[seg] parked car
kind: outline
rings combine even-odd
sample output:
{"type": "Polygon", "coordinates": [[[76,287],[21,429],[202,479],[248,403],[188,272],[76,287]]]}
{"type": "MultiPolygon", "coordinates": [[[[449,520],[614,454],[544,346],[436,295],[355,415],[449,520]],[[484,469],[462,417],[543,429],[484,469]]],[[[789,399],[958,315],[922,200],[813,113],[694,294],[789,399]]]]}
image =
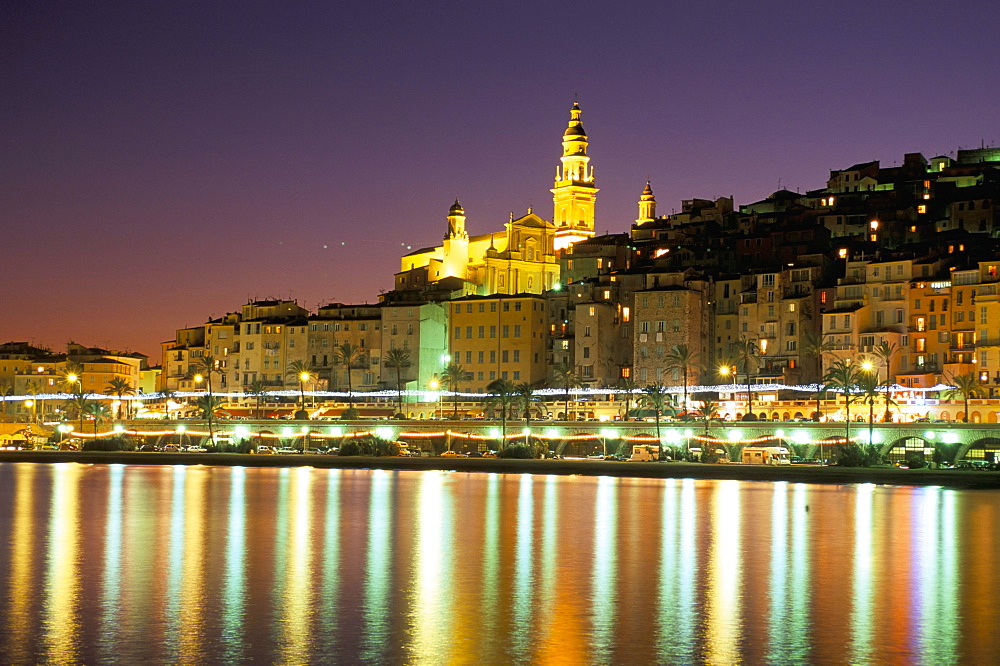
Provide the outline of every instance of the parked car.
{"type": "Polygon", "coordinates": [[[269,446],[265,445],[261,445],[256,448],[256,454],[263,455],[274,455],[274,450],[269,446]]]}
{"type": "Polygon", "coordinates": [[[285,455],[290,455],[299,454],[302,452],[297,449],[289,447],[279,447],[274,450],[274,454],[285,455]]]}
{"type": "Polygon", "coordinates": [[[440,457],[467,457],[463,454],[455,451],[448,450],[450,451],[445,451],[440,454],[440,457]]]}

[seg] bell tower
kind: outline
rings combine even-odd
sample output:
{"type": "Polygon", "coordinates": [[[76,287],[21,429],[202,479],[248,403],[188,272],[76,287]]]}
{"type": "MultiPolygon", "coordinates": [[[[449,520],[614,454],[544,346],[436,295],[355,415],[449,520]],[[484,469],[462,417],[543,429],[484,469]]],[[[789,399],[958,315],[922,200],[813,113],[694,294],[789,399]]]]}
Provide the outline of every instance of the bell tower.
{"type": "Polygon", "coordinates": [[[642,224],[654,221],[656,214],[656,202],[651,188],[650,181],[647,181],[638,203],[638,217],[635,223],[642,224]]]}
{"type": "Polygon", "coordinates": [[[469,256],[469,237],[465,227],[466,215],[457,198],[450,209],[447,217],[448,221],[448,230],[444,237],[443,248],[443,277],[457,277],[467,279],[469,256]]]}
{"type": "Polygon", "coordinates": [[[576,242],[594,237],[594,213],[597,189],[594,185],[594,171],[587,154],[588,140],[580,119],[581,111],[578,103],[574,102],[570,119],[562,140],[563,152],[560,166],[556,168],[555,182],[552,190],[554,207],[553,222],[556,228],[554,236],[554,250],[562,250],[576,242]]]}

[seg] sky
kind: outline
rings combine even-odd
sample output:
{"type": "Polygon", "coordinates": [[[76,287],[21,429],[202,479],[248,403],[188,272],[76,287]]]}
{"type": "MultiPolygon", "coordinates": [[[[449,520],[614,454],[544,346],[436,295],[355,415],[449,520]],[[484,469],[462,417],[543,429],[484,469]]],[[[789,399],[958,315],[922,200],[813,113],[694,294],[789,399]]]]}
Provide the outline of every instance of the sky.
{"type": "Polygon", "coordinates": [[[471,234],[494,230],[529,207],[551,220],[550,191],[571,104],[580,101],[598,188],[597,233],[628,231],[644,182],[651,179],[661,215],[680,208],[681,199],[734,196],[737,205],[761,200],[780,187],[804,191],[824,186],[830,171],[875,158],[890,166],[911,151],[930,157],[980,145],[1000,145],[1000,87],[995,85],[1000,46],[995,34],[1000,5],[981,2],[669,2],[290,2],[182,0],[118,1],[6,0],[0,11],[0,342],[21,340],[63,351],[67,342],[146,353],[158,364],[160,342],[255,299],[292,298],[311,310],[328,302],[371,303],[391,287],[402,253],[441,242],[452,200],[461,199],[471,234]]]}

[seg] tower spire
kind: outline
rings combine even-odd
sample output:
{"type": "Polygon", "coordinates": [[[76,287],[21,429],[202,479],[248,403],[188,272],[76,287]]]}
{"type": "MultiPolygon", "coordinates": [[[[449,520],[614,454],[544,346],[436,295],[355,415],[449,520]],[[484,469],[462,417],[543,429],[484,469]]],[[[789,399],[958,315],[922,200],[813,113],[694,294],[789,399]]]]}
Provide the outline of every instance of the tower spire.
{"type": "Polygon", "coordinates": [[[562,154],[552,190],[554,207],[553,221],[557,227],[554,238],[554,250],[564,249],[575,242],[594,237],[594,207],[598,190],[594,185],[594,170],[589,164],[590,158],[587,153],[589,142],[581,120],[582,113],[578,102],[574,101],[570,111],[570,118],[562,138],[562,154]]]}
{"type": "Polygon", "coordinates": [[[654,221],[656,214],[655,210],[656,206],[655,198],[652,191],[650,181],[647,179],[645,187],[640,197],[638,204],[638,217],[635,223],[640,224],[654,221]]]}

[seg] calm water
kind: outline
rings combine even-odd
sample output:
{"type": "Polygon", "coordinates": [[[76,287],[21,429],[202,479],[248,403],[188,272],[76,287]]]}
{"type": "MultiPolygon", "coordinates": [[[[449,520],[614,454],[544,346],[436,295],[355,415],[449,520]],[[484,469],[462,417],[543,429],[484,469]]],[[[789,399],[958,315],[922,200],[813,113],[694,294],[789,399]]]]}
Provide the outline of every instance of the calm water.
{"type": "Polygon", "coordinates": [[[0,464],[0,662],[215,662],[219,661],[417,663],[840,663],[845,662],[990,663],[1000,654],[1000,590],[995,559],[999,551],[1000,492],[880,487],[413,472],[18,464],[0,464]]]}

